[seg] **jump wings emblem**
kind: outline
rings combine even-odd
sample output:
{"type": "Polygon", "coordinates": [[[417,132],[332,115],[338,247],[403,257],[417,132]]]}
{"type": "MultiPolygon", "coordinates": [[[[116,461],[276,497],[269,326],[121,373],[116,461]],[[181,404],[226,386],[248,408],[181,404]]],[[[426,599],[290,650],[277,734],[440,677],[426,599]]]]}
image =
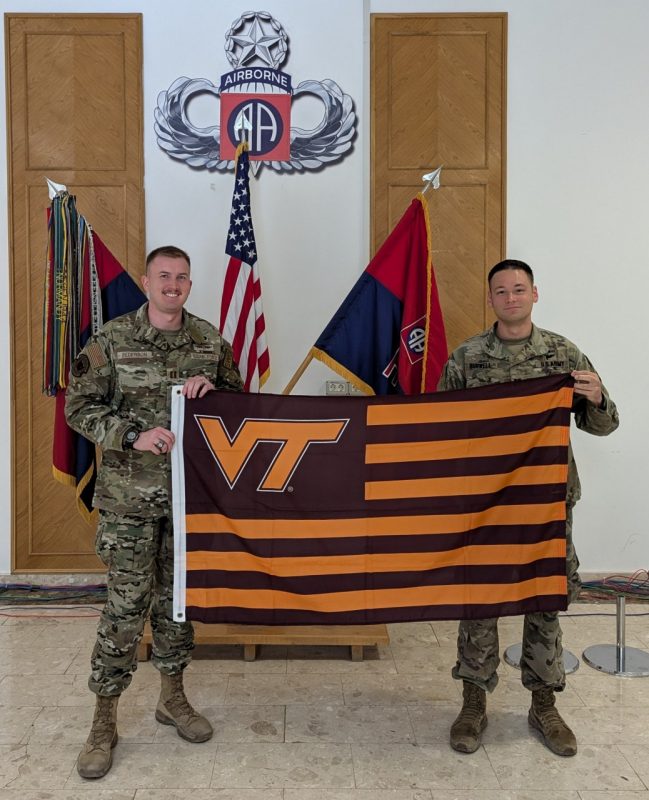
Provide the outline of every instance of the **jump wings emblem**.
{"type": "Polygon", "coordinates": [[[226,170],[233,167],[233,160],[224,154],[226,139],[231,136],[232,122],[224,124],[223,113],[219,124],[199,128],[190,121],[188,107],[193,97],[208,94],[221,100],[223,95],[235,92],[254,99],[237,112],[244,114],[254,139],[256,123],[258,148],[251,142],[251,166],[263,165],[277,171],[289,172],[320,169],[343,158],[352,148],[356,130],[356,115],[352,98],[333,80],[305,80],[290,90],[290,77],[277,69],[288,53],[288,38],[280,24],[265,12],[248,12],[236,21],[226,35],[226,54],[234,70],[222,77],[220,86],[205,78],[178,77],[167,90],[160,92],[155,113],[155,130],[159,146],[171,157],[197,169],[226,170]],[[285,159],[263,158],[264,153],[273,151],[276,144],[272,137],[280,137],[284,126],[281,117],[275,123],[273,101],[282,91],[281,86],[288,86],[293,98],[308,95],[316,97],[322,103],[323,113],[321,121],[312,130],[291,126],[288,131],[290,155],[285,159]],[[262,126],[258,103],[269,122],[262,126]],[[262,132],[267,146],[262,145],[262,132]]]}

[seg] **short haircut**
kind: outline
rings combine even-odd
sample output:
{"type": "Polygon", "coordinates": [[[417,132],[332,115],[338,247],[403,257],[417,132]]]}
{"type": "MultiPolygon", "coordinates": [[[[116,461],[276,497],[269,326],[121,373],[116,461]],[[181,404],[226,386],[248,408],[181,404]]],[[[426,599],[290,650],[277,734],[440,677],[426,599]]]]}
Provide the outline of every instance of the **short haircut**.
{"type": "Polygon", "coordinates": [[[182,259],[186,260],[187,264],[191,269],[191,264],[189,255],[184,250],[172,245],[157,247],[149,253],[146,259],[146,267],[147,271],[150,264],[155,258],[162,255],[172,258],[182,259]]]}
{"type": "Polygon", "coordinates": [[[499,272],[506,270],[514,270],[519,269],[525,272],[529,277],[533,286],[534,284],[534,276],[533,271],[529,265],[521,260],[513,259],[505,259],[494,265],[489,272],[488,277],[488,284],[490,287],[493,276],[499,272]]]}

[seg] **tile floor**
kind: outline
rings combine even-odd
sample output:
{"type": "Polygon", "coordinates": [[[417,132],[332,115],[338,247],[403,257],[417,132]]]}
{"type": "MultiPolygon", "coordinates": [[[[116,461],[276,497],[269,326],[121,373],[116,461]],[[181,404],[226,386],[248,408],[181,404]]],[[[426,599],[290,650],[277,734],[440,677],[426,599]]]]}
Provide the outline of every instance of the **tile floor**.
{"type": "MultiPolygon", "coordinates": [[[[86,687],[88,660],[97,619],[23,618],[0,616],[0,800],[473,800],[649,800],[649,678],[622,679],[598,673],[582,663],[559,700],[559,707],[578,737],[580,751],[574,759],[562,759],[551,754],[527,727],[528,694],[520,685],[518,672],[504,663],[500,669],[501,683],[489,700],[489,724],[479,751],[469,756],[453,753],[448,744],[448,729],[460,705],[460,687],[448,674],[454,660],[455,622],[392,624],[390,646],[367,650],[363,663],[350,662],[346,648],[261,648],[257,662],[245,663],[239,648],[200,648],[185,678],[189,697],[215,726],[214,740],[197,746],[186,743],[152,717],[160,681],[150,663],[141,664],[119,710],[119,741],[112,771],[103,779],[92,783],[78,778],[75,760],[89,728],[94,699],[86,687]]],[[[592,616],[593,612],[614,612],[613,605],[575,605],[564,621],[564,642],[578,656],[587,645],[615,641],[615,616],[592,616]]],[[[648,607],[627,606],[627,644],[649,651],[649,616],[630,616],[648,607]]],[[[520,640],[520,620],[501,621],[500,634],[503,648],[520,640]]]]}

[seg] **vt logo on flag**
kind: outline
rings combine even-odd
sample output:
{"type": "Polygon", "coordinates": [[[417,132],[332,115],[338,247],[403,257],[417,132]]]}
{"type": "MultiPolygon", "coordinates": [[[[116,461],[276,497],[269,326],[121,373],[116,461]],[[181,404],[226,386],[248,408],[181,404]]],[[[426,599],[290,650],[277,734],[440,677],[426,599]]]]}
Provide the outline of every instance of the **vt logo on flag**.
{"type": "Polygon", "coordinates": [[[270,443],[277,445],[277,450],[259,486],[257,491],[284,491],[307,449],[312,445],[337,442],[349,420],[323,420],[317,421],[264,419],[244,420],[234,436],[230,436],[221,417],[215,417],[195,416],[216,462],[231,489],[235,486],[246,464],[259,444],[270,443]]]}

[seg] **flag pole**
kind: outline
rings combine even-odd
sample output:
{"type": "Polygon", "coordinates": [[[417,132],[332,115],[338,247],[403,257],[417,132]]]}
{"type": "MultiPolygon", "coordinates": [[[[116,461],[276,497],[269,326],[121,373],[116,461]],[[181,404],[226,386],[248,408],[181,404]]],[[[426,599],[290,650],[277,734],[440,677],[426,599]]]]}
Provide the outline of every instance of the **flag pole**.
{"type": "Polygon", "coordinates": [[[300,379],[313,358],[313,353],[311,349],[292,377],[282,392],[282,395],[287,395],[291,393],[297,383],[300,379]]]}

